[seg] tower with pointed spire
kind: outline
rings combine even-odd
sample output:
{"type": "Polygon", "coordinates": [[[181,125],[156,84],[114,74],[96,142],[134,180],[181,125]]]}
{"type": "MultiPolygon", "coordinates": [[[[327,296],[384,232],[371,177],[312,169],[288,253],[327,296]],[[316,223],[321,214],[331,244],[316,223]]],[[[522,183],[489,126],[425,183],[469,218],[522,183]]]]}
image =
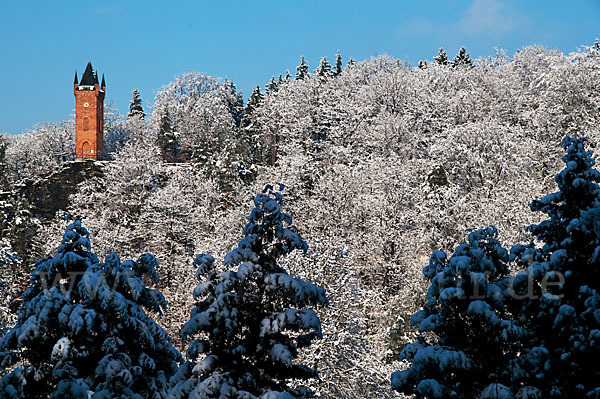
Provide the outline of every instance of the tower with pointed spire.
{"type": "Polygon", "coordinates": [[[100,85],[97,74],[93,69],[91,62],[88,63],[80,82],[75,71],[74,88],[74,93],[76,101],[76,131],[75,150],[76,160],[83,160],[87,159],[102,160],[103,154],[103,105],[106,88],[104,74],[100,85]]]}

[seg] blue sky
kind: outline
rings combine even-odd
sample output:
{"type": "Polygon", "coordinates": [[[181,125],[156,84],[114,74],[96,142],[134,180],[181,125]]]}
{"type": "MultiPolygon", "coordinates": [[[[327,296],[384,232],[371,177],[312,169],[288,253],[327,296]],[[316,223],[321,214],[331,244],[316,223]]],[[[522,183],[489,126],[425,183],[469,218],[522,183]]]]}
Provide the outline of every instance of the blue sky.
{"type": "Polygon", "coordinates": [[[570,52],[600,36],[600,0],[498,0],[360,1],[338,0],[270,1],[73,1],[33,1],[3,0],[0,6],[0,132],[17,133],[31,129],[35,124],[70,119],[75,105],[71,86],[76,68],[80,77],[89,59],[100,73],[106,75],[107,97],[122,113],[127,111],[133,88],[139,88],[146,108],[151,106],[156,91],[180,74],[191,70],[233,79],[246,98],[257,84],[263,85],[272,77],[289,70],[293,75],[301,54],[305,56],[312,71],[324,55],[332,62],[338,49],[346,61],[351,56],[358,61],[382,54],[416,63],[421,59],[430,60],[443,46],[451,58],[463,44],[474,57],[493,55],[495,47],[504,48],[510,56],[519,48],[533,43],[570,52]]]}

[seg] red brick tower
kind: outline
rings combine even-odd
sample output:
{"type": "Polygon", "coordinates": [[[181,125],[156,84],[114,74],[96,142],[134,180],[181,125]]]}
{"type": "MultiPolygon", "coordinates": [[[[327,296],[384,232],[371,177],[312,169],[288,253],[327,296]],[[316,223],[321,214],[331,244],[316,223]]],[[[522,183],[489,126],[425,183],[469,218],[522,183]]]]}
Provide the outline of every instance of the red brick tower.
{"type": "Polygon", "coordinates": [[[76,100],[76,146],[75,150],[76,160],[83,160],[87,159],[102,160],[103,152],[103,103],[105,96],[105,81],[103,75],[101,85],[99,85],[97,75],[94,71],[90,61],[87,66],[80,82],[78,82],[77,73],[75,73],[74,88],[74,93],[76,100]]]}

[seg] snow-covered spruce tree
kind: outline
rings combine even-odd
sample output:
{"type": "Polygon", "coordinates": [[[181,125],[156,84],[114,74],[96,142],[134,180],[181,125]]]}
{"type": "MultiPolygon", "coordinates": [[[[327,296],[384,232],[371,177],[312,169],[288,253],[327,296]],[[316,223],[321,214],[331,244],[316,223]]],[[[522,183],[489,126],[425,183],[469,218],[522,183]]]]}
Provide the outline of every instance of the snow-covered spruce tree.
{"type": "Polygon", "coordinates": [[[440,48],[438,52],[438,56],[433,57],[434,60],[440,65],[448,65],[449,63],[447,55],[443,48],[440,48]]]}
{"type": "Polygon", "coordinates": [[[8,166],[6,162],[6,150],[8,146],[8,141],[3,134],[0,134],[0,190],[4,190],[8,185],[8,178],[7,180],[8,172],[8,166]]]}
{"type": "MultiPolygon", "coordinates": [[[[271,79],[265,86],[265,92],[267,95],[277,91],[278,87],[278,82],[276,81],[274,76],[273,75],[271,79]]],[[[280,82],[281,80],[281,74],[280,76],[280,82]]]]}
{"type": "Polygon", "coordinates": [[[411,324],[418,325],[420,334],[415,342],[406,346],[401,353],[401,358],[411,361],[410,368],[392,374],[392,388],[405,394],[427,399],[458,398],[492,398],[486,390],[490,385],[501,390],[510,382],[510,375],[504,367],[516,352],[514,345],[507,344],[507,338],[514,336],[515,328],[505,313],[504,301],[508,292],[508,269],[506,264],[509,259],[508,251],[502,247],[497,239],[497,231],[494,226],[469,233],[468,242],[459,246],[449,259],[443,251],[437,251],[432,254],[429,265],[423,269],[424,276],[432,283],[427,293],[425,307],[411,317],[411,324]]]}
{"type": "Polygon", "coordinates": [[[162,112],[159,118],[157,138],[156,144],[160,149],[162,159],[168,162],[175,162],[178,157],[178,149],[177,134],[173,130],[173,129],[167,107],[162,112]]]}
{"type": "Polygon", "coordinates": [[[473,67],[473,63],[471,59],[470,58],[470,53],[467,53],[465,48],[463,45],[459,51],[459,52],[455,57],[452,63],[452,67],[454,68],[463,66],[464,67],[473,67]]]}
{"type": "Polygon", "coordinates": [[[305,60],[303,55],[302,57],[301,55],[301,60],[299,65],[296,68],[297,72],[295,78],[298,80],[302,80],[309,76],[308,69],[308,65],[305,60]]]}
{"type": "Polygon", "coordinates": [[[228,82],[226,78],[225,84],[229,89],[230,93],[230,97],[227,98],[228,107],[231,115],[235,122],[236,127],[240,127],[243,116],[244,105],[242,93],[239,91],[237,91],[237,87],[233,81],[229,81],[228,82]]]}
{"type": "Polygon", "coordinates": [[[142,102],[139,91],[136,87],[132,93],[132,99],[130,103],[128,116],[129,118],[134,117],[138,117],[145,118],[146,114],[143,109],[142,102]]]}
{"type": "MultiPolygon", "coordinates": [[[[13,303],[20,295],[17,282],[19,277],[21,259],[13,252],[9,240],[1,237],[0,242],[0,336],[4,335],[12,324],[16,321],[15,312],[13,307],[13,303]]],[[[2,375],[1,371],[2,367],[0,365],[0,375],[2,375]]]]}
{"type": "Polygon", "coordinates": [[[331,76],[332,76],[332,68],[328,61],[327,61],[326,57],[323,57],[320,62],[318,67],[315,69],[314,73],[322,80],[323,80],[331,76]]]}
{"type": "Polygon", "coordinates": [[[523,326],[529,331],[519,357],[512,367],[516,383],[534,385],[539,389],[538,394],[544,398],[600,398],[600,368],[596,365],[600,354],[600,186],[600,172],[592,167],[595,163],[590,152],[585,150],[586,139],[582,137],[564,137],[562,144],[566,152],[562,159],[567,166],[554,178],[560,190],[530,204],[531,210],[544,212],[550,218],[527,228],[543,245],[539,250],[532,245],[512,247],[511,253],[525,270],[515,276],[514,289],[516,298],[513,311],[523,326]]]}
{"type": "Polygon", "coordinates": [[[306,306],[326,306],[328,302],[323,289],[287,274],[277,263],[278,258],[297,249],[307,251],[307,245],[298,234],[283,226],[291,223],[291,215],[281,212],[282,196],[269,185],[254,200],[255,205],[243,230],[244,236],[236,248],[225,256],[224,265],[238,269],[219,272],[215,267],[213,256],[206,254],[198,255],[194,263],[200,283],[194,290],[194,297],[197,301],[189,320],[182,329],[181,335],[186,343],[193,339],[187,350],[187,360],[171,380],[172,386],[169,398],[286,398],[303,397],[308,393],[302,388],[289,388],[289,379],[300,380],[316,377],[316,371],[306,365],[293,363],[299,349],[310,345],[312,340],[321,337],[321,325],[315,311],[306,306]]]}
{"type": "Polygon", "coordinates": [[[146,279],[157,280],[157,263],[154,255],[144,254],[136,261],[128,260],[122,263],[115,253],[108,255],[102,264],[92,251],[87,231],[78,220],[67,227],[62,243],[55,256],[39,259],[32,275],[30,288],[23,294],[23,304],[19,311],[17,324],[0,341],[0,367],[17,367],[0,381],[0,398],[11,398],[20,395],[27,397],[74,398],[88,398],[90,392],[97,398],[159,398],[165,396],[168,380],[177,368],[181,355],[171,344],[168,336],[141,308],[160,313],[167,306],[160,291],[146,287],[146,279]]]}
{"type": "Polygon", "coordinates": [[[336,54],[336,59],[335,70],[333,71],[333,75],[335,76],[339,76],[341,73],[343,69],[342,61],[342,57],[340,51],[338,50],[336,54]]]}
{"type": "Polygon", "coordinates": [[[264,133],[258,117],[258,111],[263,104],[265,96],[261,92],[259,86],[256,86],[248,100],[243,112],[243,117],[241,123],[244,132],[246,156],[252,164],[265,164],[269,158],[270,143],[269,138],[264,133]]]}

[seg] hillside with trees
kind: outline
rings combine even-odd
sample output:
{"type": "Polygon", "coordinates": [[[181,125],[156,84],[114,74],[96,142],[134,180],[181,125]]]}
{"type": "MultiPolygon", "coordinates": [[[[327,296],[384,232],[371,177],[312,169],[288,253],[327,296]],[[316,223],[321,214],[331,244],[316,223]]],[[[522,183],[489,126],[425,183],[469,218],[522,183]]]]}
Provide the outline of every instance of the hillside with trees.
{"type": "MultiPolygon", "coordinates": [[[[599,327],[591,328],[598,289],[585,281],[597,281],[595,247],[583,248],[564,240],[570,233],[589,239],[595,232],[596,177],[578,139],[562,141],[565,136],[580,137],[583,132],[592,150],[600,138],[600,47],[592,45],[570,55],[537,46],[524,47],[510,57],[501,51],[488,59],[472,59],[464,47],[453,57],[442,48],[432,61],[415,67],[385,55],[358,62],[337,53],[334,66],[324,57],[312,70],[303,56],[298,66],[255,89],[245,104],[233,82],[193,72],[180,75],[157,92],[152,108],[143,109],[137,89],[126,115],[110,107],[105,114],[105,160],[98,163],[103,171],[80,183],[63,208],[50,219],[35,214],[23,189],[73,161],[74,121],[39,126],[24,135],[0,137],[0,229],[0,280],[12,282],[0,286],[4,324],[29,331],[22,339],[35,343],[34,320],[25,326],[33,295],[18,297],[29,286],[31,274],[70,244],[57,245],[72,220],[82,220],[97,259],[84,266],[94,273],[106,273],[111,264],[137,271],[143,253],[150,253],[160,267],[141,267],[156,278],[135,289],[162,293],[167,308],[156,322],[186,359],[173,380],[180,392],[224,386],[256,396],[286,391],[295,398],[308,391],[335,398],[449,397],[467,384],[482,398],[593,397],[595,375],[583,372],[590,359],[589,342],[596,342],[599,327]],[[228,344],[243,342],[244,323],[257,324],[249,315],[235,319],[232,336],[221,336],[218,330],[231,321],[228,314],[193,326],[188,323],[214,307],[222,294],[237,303],[243,290],[257,297],[274,294],[269,286],[239,280],[255,273],[277,273],[279,267],[312,293],[301,301],[285,289],[272,309],[259,300],[254,307],[263,319],[279,311],[282,325],[295,322],[289,309],[310,307],[319,323],[298,324],[255,352],[243,355],[228,344]],[[594,266],[588,274],[575,272],[577,282],[565,288],[566,302],[497,302],[496,297],[474,300],[451,294],[474,286],[473,273],[487,272],[484,286],[501,293],[506,281],[524,270],[572,270],[560,254],[562,250],[594,266]],[[289,222],[286,218],[276,221],[252,210],[268,205],[251,201],[269,183],[282,183],[286,212],[295,217],[288,233],[309,244],[281,244],[282,237],[271,234],[260,243],[270,246],[251,271],[225,258],[239,247],[263,254],[257,243],[247,243],[251,228],[245,226],[289,222]],[[277,362],[318,372],[318,379],[282,382],[290,377],[276,367],[277,362]],[[275,372],[263,377],[249,367],[251,377],[236,375],[233,365],[250,359],[275,372]],[[557,179],[561,195],[534,202],[532,213],[528,204],[554,191],[564,149],[567,153],[567,169],[557,179]],[[442,380],[433,366],[446,356],[453,374],[442,380]],[[550,392],[537,390],[577,377],[583,380],[550,392]],[[191,336],[205,331],[210,339],[190,348],[191,336]],[[490,368],[490,359],[506,370],[523,370],[517,377],[490,368]],[[456,278],[442,284],[437,274],[450,270],[456,278]],[[541,324],[513,323],[517,314],[541,324]],[[481,352],[481,344],[498,343],[496,350],[481,352]],[[555,338],[544,338],[549,325],[559,332],[555,338]],[[122,259],[140,259],[119,263],[109,255],[115,250],[122,259]],[[563,340],[582,335],[565,350],[563,340]],[[547,359],[553,366],[535,374],[547,359]],[[574,210],[562,214],[561,200],[574,210]],[[225,259],[223,267],[214,265],[214,259],[225,259]],[[462,342],[453,331],[462,331],[462,342]],[[505,389],[512,396],[498,396],[505,389]]],[[[62,370],[81,349],[71,336],[76,325],[66,324],[63,346],[49,346],[46,366],[62,370]]],[[[124,386],[136,392],[138,367],[153,367],[138,352],[133,355],[117,347],[124,386]]],[[[99,391],[108,374],[73,377],[57,370],[99,391]]],[[[7,333],[0,348],[14,348],[16,338],[7,333]]],[[[161,396],[162,375],[148,373],[161,396]]],[[[10,374],[4,385],[27,376],[10,374]]],[[[15,362],[1,360],[4,368],[15,362]]]]}

